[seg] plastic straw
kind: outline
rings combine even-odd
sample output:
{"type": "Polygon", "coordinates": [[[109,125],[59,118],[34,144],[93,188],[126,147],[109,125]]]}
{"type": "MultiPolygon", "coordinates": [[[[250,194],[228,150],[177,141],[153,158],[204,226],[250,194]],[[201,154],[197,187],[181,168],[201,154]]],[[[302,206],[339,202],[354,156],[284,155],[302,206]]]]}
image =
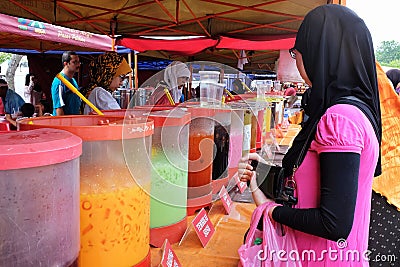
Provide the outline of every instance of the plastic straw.
{"type": "Polygon", "coordinates": [[[87,104],[99,115],[105,115],[96,107],[85,97],[66,79],[59,73],[55,76],[59,79],[74,93],[76,94],[87,104]]]}
{"type": "Polygon", "coordinates": [[[175,104],[174,100],[173,100],[171,95],[167,87],[166,89],[165,87],[164,91],[171,105],[175,105],[175,104]]]}
{"type": "Polygon", "coordinates": [[[224,89],[225,91],[229,97],[234,98],[234,97],[230,92],[230,91],[225,88],[224,89]]]}
{"type": "Polygon", "coordinates": [[[247,91],[252,92],[253,92],[243,81],[242,84],[247,91]]]}

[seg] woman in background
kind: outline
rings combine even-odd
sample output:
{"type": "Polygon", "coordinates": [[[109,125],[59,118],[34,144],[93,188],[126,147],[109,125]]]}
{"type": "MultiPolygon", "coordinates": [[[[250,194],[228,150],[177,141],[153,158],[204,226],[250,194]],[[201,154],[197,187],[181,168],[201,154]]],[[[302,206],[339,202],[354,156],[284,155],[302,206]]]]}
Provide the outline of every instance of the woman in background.
{"type": "Polygon", "coordinates": [[[387,76],[391,82],[397,94],[400,94],[400,70],[398,69],[390,69],[392,70],[388,70],[386,73],[387,76]]]}
{"type": "MultiPolygon", "coordinates": [[[[112,93],[121,86],[127,74],[132,71],[125,58],[119,55],[115,52],[107,52],[101,55],[90,63],[89,68],[90,83],[89,83],[88,87],[83,89],[83,93],[88,99],[92,103],[100,110],[121,109],[117,101],[112,95],[112,93]]],[[[88,114],[92,112],[92,108],[85,104],[83,113],[88,114]]]]}
{"type": "Polygon", "coordinates": [[[179,103],[184,101],[182,91],[186,84],[189,80],[190,75],[190,71],[186,64],[179,61],[175,61],[167,66],[164,72],[164,80],[157,84],[156,88],[150,96],[147,104],[154,105],[166,105],[171,104],[165,92],[166,87],[175,103],[179,103]]]}
{"type": "Polygon", "coordinates": [[[34,105],[35,106],[39,104],[42,99],[43,94],[42,89],[39,84],[38,82],[38,78],[33,74],[27,74],[25,80],[25,88],[24,97],[28,99],[28,101],[34,105]]]}

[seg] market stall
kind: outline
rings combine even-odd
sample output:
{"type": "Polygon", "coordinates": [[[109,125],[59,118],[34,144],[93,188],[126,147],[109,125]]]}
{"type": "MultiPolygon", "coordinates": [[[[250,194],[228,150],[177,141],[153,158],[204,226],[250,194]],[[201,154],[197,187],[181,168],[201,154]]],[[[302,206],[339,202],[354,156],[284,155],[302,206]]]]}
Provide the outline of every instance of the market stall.
{"type": "MultiPolygon", "coordinates": [[[[260,0],[244,2],[240,0],[226,1],[193,0],[181,1],[158,1],[154,0],[140,3],[132,0],[122,2],[86,0],[87,1],[45,0],[22,1],[14,0],[5,0],[0,3],[2,13],[41,21],[57,25],[110,36],[118,35],[134,37],[165,36],[199,36],[214,39],[220,36],[231,37],[251,41],[257,36],[274,36],[285,35],[294,37],[303,18],[308,11],[319,5],[330,3],[346,4],[344,0],[321,0],[303,1],[299,0],[265,1],[260,0]]],[[[272,69],[279,54],[277,50],[257,50],[236,47],[225,49],[207,49],[191,60],[219,61],[230,66],[237,66],[237,60],[241,57],[238,49],[242,49],[254,51],[246,56],[254,63],[245,67],[254,69],[265,68],[272,69]]],[[[147,55],[164,58],[183,59],[178,54],[165,51],[161,48],[156,51],[146,52],[147,55]]],[[[189,61],[187,57],[182,61],[189,61]]]]}

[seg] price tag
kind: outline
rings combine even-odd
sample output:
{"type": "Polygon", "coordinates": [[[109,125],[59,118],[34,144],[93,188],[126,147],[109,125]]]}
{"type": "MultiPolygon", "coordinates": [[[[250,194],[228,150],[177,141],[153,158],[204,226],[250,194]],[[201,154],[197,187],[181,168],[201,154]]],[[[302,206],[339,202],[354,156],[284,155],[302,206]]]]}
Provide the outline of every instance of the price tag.
{"type": "Polygon", "coordinates": [[[164,243],[164,248],[160,265],[158,266],[167,267],[182,267],[182,266],[178,259],[169,242],[167,238],[164,243]]]}
{"type": "Polygon", "coordinates": [[[211,238],[215,231],[214,227],[208,216],[208,215],[204,208],[203,207],[194,219],[193,218],[192,224],[194,227],[195,231],[201,242],[203,247],[205,247],[211,238]]]}
{"type": "Polygon", "coordinates": [[[227,190],[226,189],[223,185],[219,193],[219,196],[227,213],[228,214],[229,214],[232,206],[232,201],[229,195],[227,190]]]}

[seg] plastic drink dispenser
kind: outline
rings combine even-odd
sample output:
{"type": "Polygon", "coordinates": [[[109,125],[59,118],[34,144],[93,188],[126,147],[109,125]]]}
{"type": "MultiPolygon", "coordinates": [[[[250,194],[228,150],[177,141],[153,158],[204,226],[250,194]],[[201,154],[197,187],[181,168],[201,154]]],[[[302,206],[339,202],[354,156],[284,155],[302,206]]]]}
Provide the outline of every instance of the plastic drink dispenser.
{"type": "Polygon", "coordinates": [[[149,114],[149,118],[154,120],[154,124],[155,128],[152,140],[152,173],[150,209],[150,244],[156,247],[161,247],[167,237],[170,243],[175,243],[179,241],[185,232],[187,225],[187,201],[188,167],[189,131],[190,113],[177,109],[152,112],[149,114]]]}
{"type": "Polygon", "coordinates": [[[252,124],[252,111],[249,109],[245,109],[244,112],[244,118],[243,135],[242,156],[243,156],[247,155],[250,151],[251,144],[252,124]]]}
{"type": "Polygon", "coordinates": [[[153,121],[141,118],[123,119],[119,117],[88,115],[72,116],[42,117],[23,120],[20,125],[20,130],[49,127],[64,129],[77,135],[83,139],[80,174],[80,222],[81,248],[79,258],[79,266],[83,267],[88,266],[149,266],[150,262],[149,244],[150,210],[150,164],[151,136],[154,130],[153,121]]]}
{"type": "Polygon", "coordinates": [[[238,169],[238,165],[239,161],[242,156],[243,137],[244,119],[244,109],[233,109],[231,113],[231,121],[229,149],[229,161],[228,159],[229,167],[229,175],[230,179],[238,169]]]}
{"type": "Polygon", "coordinates": [[[212,176],[213,158],[214,136],[214,122],[213,117],[215,113],[213,109],[192,106],[188,106],[188,110],[191,115],[191,121],[189,129],[189,152],[188,175],[188,191],[187,214],[192,216],[195,212],[203,207],[210,207],[212,200],[212,176]]]}
{"type": "Polygon", "coordinates": [[[228,163],[229,157],[230,139],[231,117],[231,108],[215,108],[214,125],[214,157],[212,171],[213,169],[212,175],[213,183],[212,181],[213,193],[215,194],[219,192],[222,186],[222,185],[227,186],[228,182],[228,163]]]}
{"type": "Polygon", "coordinates": [[[68,132],[55,129],[39,129],[29,131],[4,133],[0,135],[0,237],[0,266],[28,267],[32,266],[76,266],[80,247],[79,228],[79,157],[82,151],[82,139],[68,132]]]}
{"type": "Polygon", "coordinates": [[[190,113],[186,112],[179,108],[175,108],[172,106],[138,106],[133,109],[109,110],[102,111],[105,115],[126,117],[133,116],[144,116],[149,118],[154,121],[154,133],[152,136],[152,152],[151,158],[152,166],[151,179],[150,220],[150,245],[157,247],[161,247],[167,237],[171,244],[179,241],[185,232],[187,225],[186,217],[187,211],[188,158],[188,149],[190,113]]]}

